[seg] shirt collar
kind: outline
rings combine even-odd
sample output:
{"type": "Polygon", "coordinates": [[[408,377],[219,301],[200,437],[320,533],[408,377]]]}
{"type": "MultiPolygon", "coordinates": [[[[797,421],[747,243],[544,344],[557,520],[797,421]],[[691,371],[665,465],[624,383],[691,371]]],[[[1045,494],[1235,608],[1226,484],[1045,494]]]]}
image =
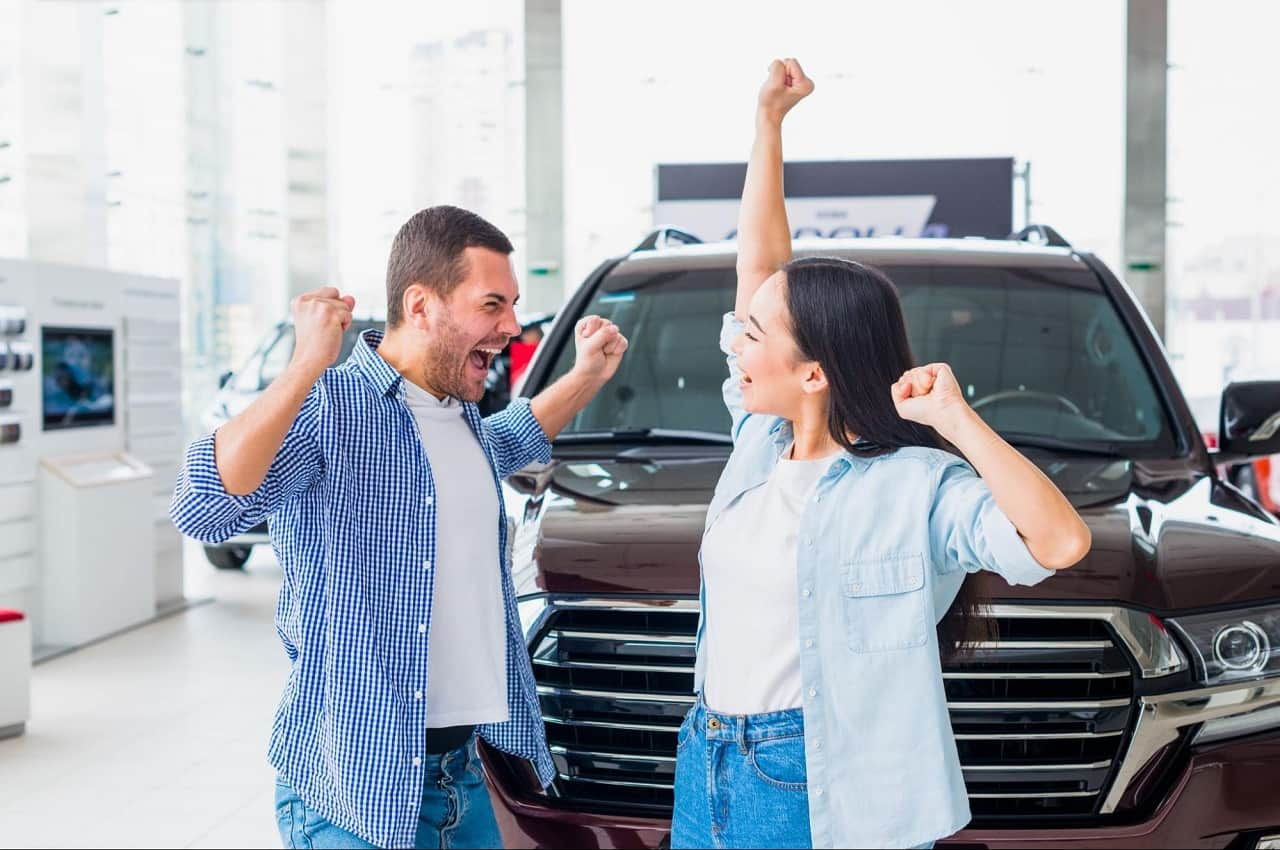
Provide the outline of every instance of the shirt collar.
{"type": "Polygon", "coordinates": [[[367,329],[361,333],[349,359],[380,395],[387,395],[394,390],[399,391],[403,376],[376,351],[384,336],[383,332],[375,329],[367,329]]]}
{"type": "MultiPolygon", "coordinates": [[[[865,457],[843,450],[835,459],[824,477],[837,477],[850,469],[863,470],[879,457],[865,457]]],[[[778,418],[771,427],[769,432],[773,441],[776,452],[780,458],[782,452],[794,441],[794,432],[792,424],[789,420],[778,418]]],[[[857,442],[863,442],[860,438],[857,442]]]]}

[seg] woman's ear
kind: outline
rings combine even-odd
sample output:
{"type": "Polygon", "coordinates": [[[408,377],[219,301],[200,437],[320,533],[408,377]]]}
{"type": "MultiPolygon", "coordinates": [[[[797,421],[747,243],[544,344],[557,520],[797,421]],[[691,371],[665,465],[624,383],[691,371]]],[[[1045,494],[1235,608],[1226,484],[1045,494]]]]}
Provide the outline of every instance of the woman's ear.
{"type": "Polygon", "coordinates": [[[804,380],[802,387],[803,391],[808,394],[815,394],[828,390],[828,382],[824,371],[821,366],[816,361],[809,365],[809,370],[804,380]]]}

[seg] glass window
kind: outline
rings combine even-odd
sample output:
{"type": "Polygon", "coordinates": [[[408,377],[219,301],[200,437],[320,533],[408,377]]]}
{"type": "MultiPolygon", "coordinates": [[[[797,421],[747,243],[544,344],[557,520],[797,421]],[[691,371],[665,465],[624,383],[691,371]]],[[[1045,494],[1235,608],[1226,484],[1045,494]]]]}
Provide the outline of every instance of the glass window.
{"type": "MultiPolygon", "coordinates": [[[[1130,334],[1095,276],[1090,271],[903,267],[885,269],[899,286],[915,358],[921,363],[940,361],[951,364],[970,403],[992,426],[1009,435],[1028,435],[1092,447],[1126,445],[1169,451],[1176,443],[1158,392],[1130,334]]],[[[722,315],[732,309],[734,278],[732,270],[716,269],[653,275],[619,274],[607,279],[587,310],[615,321],[631,343],[617,376],[566,430],[587,431],[652,427],[727,433],[730,422],[720,394],[728,370],[717,343],[722,315]]],[[[574,349],[568,344],[559,353],[553,376],[566,373],[573,365],[574,349]]]]}

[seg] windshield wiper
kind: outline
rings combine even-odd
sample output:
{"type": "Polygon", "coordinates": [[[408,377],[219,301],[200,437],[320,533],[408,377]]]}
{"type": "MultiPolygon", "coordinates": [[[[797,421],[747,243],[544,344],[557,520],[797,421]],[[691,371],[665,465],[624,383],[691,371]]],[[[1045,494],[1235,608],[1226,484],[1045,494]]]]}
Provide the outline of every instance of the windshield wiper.
{"type": "Polygon", "coordinates": [[[658,444],[692,444],[733,445],[730,435],[720,433],[692,430],[679,430],[647,427],[592,431],[580,431],[563,433],[553,441],[553,445],[566,445],[623,442],[651,445],[658,444]]]}
{"type": "Polygon", "coordinates": [[[1080,442],[1070,441],[1044,435],[1002,431],[999,435],[1015,448],[1036,448],[1066,454],[1073,454],[1112,459],[1127,459],[1128,455],[1114,443],[1098,442],[1080,442]]]}

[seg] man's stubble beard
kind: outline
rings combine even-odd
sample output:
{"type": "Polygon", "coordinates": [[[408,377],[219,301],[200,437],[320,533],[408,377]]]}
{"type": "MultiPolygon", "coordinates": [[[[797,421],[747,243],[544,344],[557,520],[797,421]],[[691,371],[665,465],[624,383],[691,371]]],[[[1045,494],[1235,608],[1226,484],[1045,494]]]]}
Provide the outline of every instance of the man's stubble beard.
{"type": "Polygon", "coordinates": [[[428,385],[450,397],[477,404],[484,396],[483,383],[477,391],[466,380],[467,363],[472,349],[461,350],[464,342],[457,326],[446,320],[428,344],[423,363],[423,373],[428,385]]]}

